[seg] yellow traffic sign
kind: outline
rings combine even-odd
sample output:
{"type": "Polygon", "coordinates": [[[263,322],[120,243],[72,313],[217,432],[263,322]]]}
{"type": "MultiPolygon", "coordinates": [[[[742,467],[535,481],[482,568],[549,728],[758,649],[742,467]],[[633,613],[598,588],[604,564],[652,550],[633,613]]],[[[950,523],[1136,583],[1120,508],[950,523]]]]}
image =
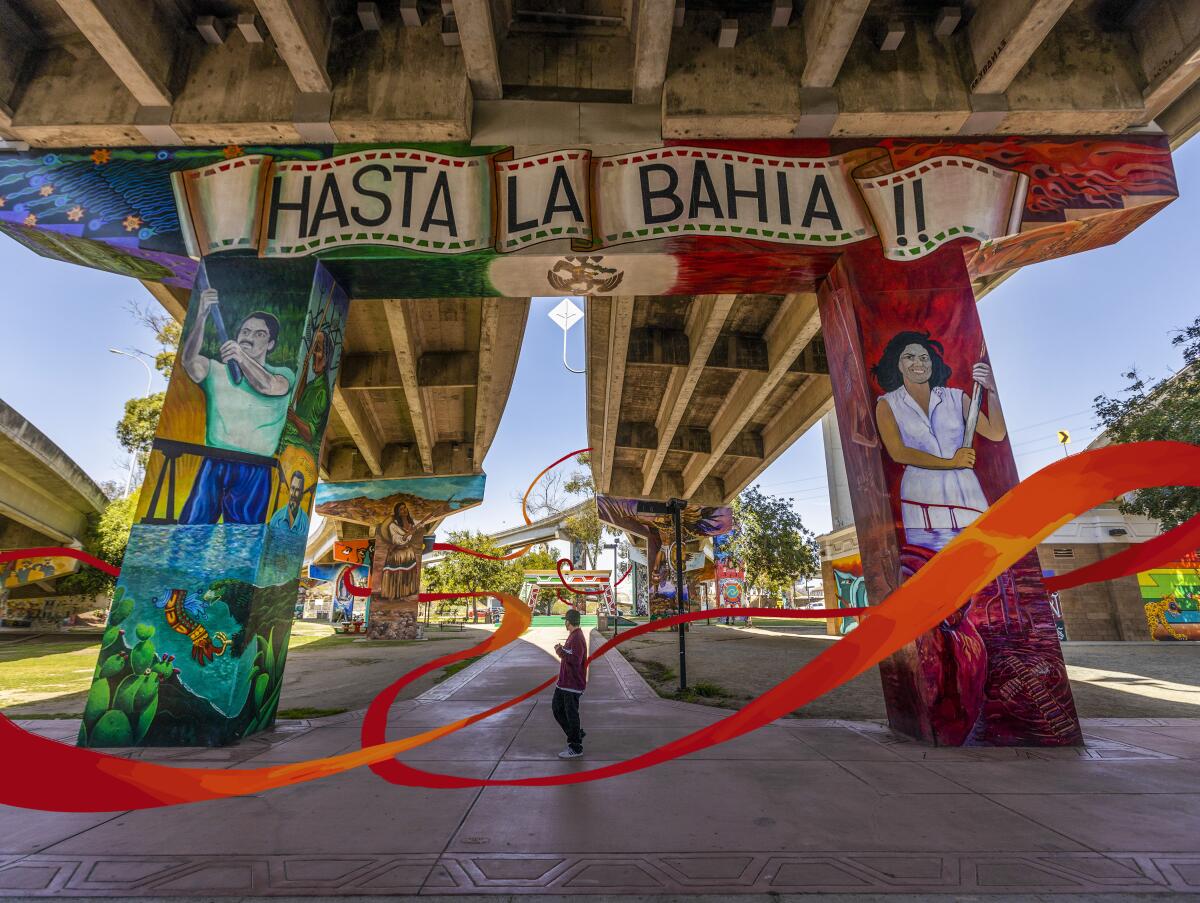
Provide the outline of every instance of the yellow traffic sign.
{"type": "Polygon", "coordinates": [[[1065,445],[1070,442],[1070,433],[1066,430],[1058,430],[1057,433],[1059,444],[1065,445]]]}

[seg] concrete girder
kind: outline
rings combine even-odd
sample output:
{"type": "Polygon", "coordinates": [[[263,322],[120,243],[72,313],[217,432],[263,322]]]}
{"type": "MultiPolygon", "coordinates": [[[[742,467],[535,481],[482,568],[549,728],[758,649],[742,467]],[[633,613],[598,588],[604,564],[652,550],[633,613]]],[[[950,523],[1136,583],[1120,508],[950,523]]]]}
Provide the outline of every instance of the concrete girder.
{"type": "Polygon", "coordinates": [[[789,403],[783,406],[773,419],[764,426],[761,432],[763,453],[760,459],[747,458],[734,464],[724,477],[724,486],[732,488],[731,497],[724,501],[731,501],[738,487],[746,486],[755,479],[802,435],[818,422],[827,413],[833,409],[832,387],[828,375],[813,374],[809,376],[804,386],[789,403]]]}
{"type": "Polygon", "coordinates": [[[332,83],[326,67],[331,35],[331,22],[324,3],[319,0],[254,0],[257,9],[274,40],[276,49],[290,71],[297,87],[301,92],[318,94],[331,92],[332,83]]]}
{"type": "Polygon", "coordinates": [[[676,7],[675,0],[637,0],[637,14],[634,39],[633,103],[638,104],[659,104],[661,100],[665,80],[676,7]]]}
{"type": "Polygon", "coordinates": [[[1194,84],[1200,71],[1200,5],[1190,0],[1154,0],[1136,8],[1129,19],[1130,33],[1145,80],[1143,95],[1146,121],[1153,119],[1194,84]]]}
{"type": "Polygon", "coordinates": [[[419,356],[417,349],[412,320],[411,302],[400,300],[387,300],[383,304],[396,362],[400,373],[401,381],[411,420],[413,433],[424,473],[433,473],[432,449],[435,432],[425,402],[418,377],[417,365],[419,356]]]}
{"type": "MultiPolygon", "coordinates": [[[[328,466],[328,480],[334,482],[370,479],[397,479],[428,476],[429,472],[425,468],[417,451],[411,444],[389,443],[381,447],[379,472],[374,471],[365,459],[351,447],[341,446],[330,450],[328,466]]],[[[434,472],[437,476],[468,475],[477,472],[465,446],[459,443],[437,442],[430,453],[434,472]]]]}
{"type": "Polygon", "coordinates": [[[337,414],[370,472],[375,478],[383,474],[382,449],[377,430],[367,420],[368,416],[362,405],[362,401],[353,394],[343,391],[340,386],[335,386],[332,395],[332,408],[337,414]]]}
{"type": "Polygon", "coordinates": [[[480,100],[501,100],[503,93],[495,26],[492,13],[491,0],[453,0],[454,17],[456,22],[464,61],[473,96],[480,100]]]}
{"type": "Polygon", "coordinates": [[[641,495],[649,495],[659,477],[663,463],[715,343],[737,298],[737,295],[707,295],[695,297],[691,306],[685,329],[689,340],[690,358],[687,367],[672,371],[655,426],[658,432],[658,445],[652,454],[647,454],[642,469],[641,495]]]}
{"type": "Polygon", "coordinates": [[[179,44],[178,22],[167,21],[161,11],[160,5],[149,0],[57,0],[58,5],[141,105],[148,107],[170,107],[174,98],[170,89],[171,68],[178,56],[179,44]]]}
{"type": "Polygon", "coordinates": [[[712,439],[712,453],[694,455],[683,471],[683,497],[688,498],[699,489],[718,461],[787,372],[796,358],[820,329],[820,318],[817,309],[817,297],[813,292],[787,295],[765,333],[770,368],[767,372],[743,371],[709,427],[712,439]]]}
{"type": "Polygon", "coordinates": [[[627,353],[635,299],[631,296],[614,296],[607,299],[608,331],[607,377],[604,390],[603,428],[601,434],[601,445],[598,451],[599,485],[603,491],[607,491],[610,483],[617,428],[621,407],[627,353]]]}
{"type": "Polygon", "coordinates": [[[0,139],[12,139],[16,137],[11,131],[15,96],[21,84],[27,62],[38,48],[36,36],[15,9],[11,0],[0,0],[0,139]]]}
{"type": "Polygon", "coordinates": [[[870,4],[870,0],[807,0],[802,17],[806,57],[800,83],[807,88],[828,88],[834,85],[847,53],[850,49],[863,18],[870,4]]]}
{"type": "Polygon", "coordinates": [[[481,469],[484,460],[497,431],[506,401],[510,393],[531,305],[530,298],[515,299],[485,298],[482,302],[480,330],[478,379],[476,387],[472,460],[477,471],[481,469]]]}
{"type": "Polygon", "coordinates": [[[981,4],[967,28],[967,39],[974,68],[970,84],[970,93],[986,95],[1003,94],[1023,67],[1071,4],[1072,0],[1005,0],[1005,2],[981,4]]]}

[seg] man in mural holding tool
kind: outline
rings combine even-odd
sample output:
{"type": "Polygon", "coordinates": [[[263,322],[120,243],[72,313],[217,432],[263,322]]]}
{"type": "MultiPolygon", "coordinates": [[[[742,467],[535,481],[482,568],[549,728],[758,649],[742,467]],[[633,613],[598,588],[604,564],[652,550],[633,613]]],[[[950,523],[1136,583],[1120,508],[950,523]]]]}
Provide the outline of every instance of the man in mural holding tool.
{"type": "MultiPolygon", "coordinates": [[[[202,388],[206,399],[206,446],[265,457],[275,455],[296,376],[290,369],[267,364],[267,356],[276,346],[280,327],[277,318],[264,311],[253,311],[240,322],[233,340],[228,337],[218,304],[219,293],[211,287],[201,290],[196,319],[185,340],[181,353],[185,373],[202,388]],[[211,317],[220,342],[218,360],[201,354],[206,323],[211,317]]],[[[180,516],[180,524],[259,523],[265,520],[273,482],[273,464],[205,457],[180,516]]]]}

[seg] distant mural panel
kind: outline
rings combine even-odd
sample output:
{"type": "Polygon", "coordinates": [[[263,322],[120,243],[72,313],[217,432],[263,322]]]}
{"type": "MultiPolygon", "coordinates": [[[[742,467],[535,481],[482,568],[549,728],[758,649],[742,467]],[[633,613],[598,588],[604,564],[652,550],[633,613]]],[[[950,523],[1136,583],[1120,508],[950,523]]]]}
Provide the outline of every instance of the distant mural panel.
{"type": "Polygon", "coordinates": [[[81,746],[224,744],[271,725],[277,707],[317,475],[316,458],[328,418],[331,393],[339,365],[348,299],[323,266],[265,266],[253,260],[212,262],[200,271],[185,321],[180,348],[148,464],[147,473],[80,734],[81,746]]]}
{"type": "Polygon", "coordinates": [[[1138,583],[1145,610],[1149,638],[1160,641],[1189,641],[1200,640],[1200,553],[1194,553],[1178,561],[1138,574],[1138,583]]]}
{"type": "MultiPolygon", "coordinates": [[[[671,515],[638,514],[637,500],[599,495],[596,498],[599,517],[603,522],[646,538],[649,576],[649,612],[652,620],[677,613],[674,528],[671,515]]],[[[713,537],[731,532],[733,524],[732,508],[688,506],[681,513],[683,542],[702,537],[713,537]]],[[[682,589],[684,610],[698,610],[698,604],[689,596],[686,578],[682,589]]]]}
{"type": "MultiPolygon", "coordinates": [[[[828,607],[843,608],[856,608],[869,606],[861,557],[856,554],[832,560],[830,564],[836,589],[835,605],[828,607]]],[[[859,617],[850,617],[835,618],[835,630],[840,635],[846,635],[858,625],[859,617]]]]}

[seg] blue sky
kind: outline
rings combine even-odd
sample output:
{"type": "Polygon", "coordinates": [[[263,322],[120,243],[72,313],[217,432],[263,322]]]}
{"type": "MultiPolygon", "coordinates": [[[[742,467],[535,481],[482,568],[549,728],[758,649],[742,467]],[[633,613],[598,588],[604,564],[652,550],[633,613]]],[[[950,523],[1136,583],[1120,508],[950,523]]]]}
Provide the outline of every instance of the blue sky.
{"type": "MultiPolygon", "coordinates": [[[[1121,374],[1134,366],[1156,377],[1179,368],[1182,355],[1170,345],[1171,333],[1200,314],[1195,265],[1200,256],[1200,142],[1192,142],[1174,156],[1181,198],[1117,245],[1029,267],[1011,277],[981,303],[981,315],[1022,477],[1062,455],[1054,434],[1060,427],[1072,431],[1072,450],[1081,450],[1096,433],[1090,404],[1096,394],[1117,392],[1125,384],[1121,374]]],[[[44,259],[0,235],[0,307],[3,311],[4,354],[0,354],[0,396],[35,424],[97,480],[124,480],[127,461],[112,432],[127,398],[145,391],[145,371],[134,361],[108,353],[109,348],[156,351],[152,334],[123,309],[130,302],[156,304],[135,280],[44,259]]],[[[486,462],[487,488],[484,504],[445,520],[443,529],[494,529],[519,523],[519,505],[513,499],[544,464],[586,443],[585,378],[562,367],[562,331],[546,316],[560,298],[534,299],[508,407],[486,462]]],[[[820,533],[830,526],[820,428],[812,429],[766,470],[758,481],[766,492],[792,497],[806,524],[820,533]]],[[[583,323],[569,332],[568,355],[572,367],[583,368],[583,323]]],[[[164,387],[155,373],[153,390],[164,387]]]]}

